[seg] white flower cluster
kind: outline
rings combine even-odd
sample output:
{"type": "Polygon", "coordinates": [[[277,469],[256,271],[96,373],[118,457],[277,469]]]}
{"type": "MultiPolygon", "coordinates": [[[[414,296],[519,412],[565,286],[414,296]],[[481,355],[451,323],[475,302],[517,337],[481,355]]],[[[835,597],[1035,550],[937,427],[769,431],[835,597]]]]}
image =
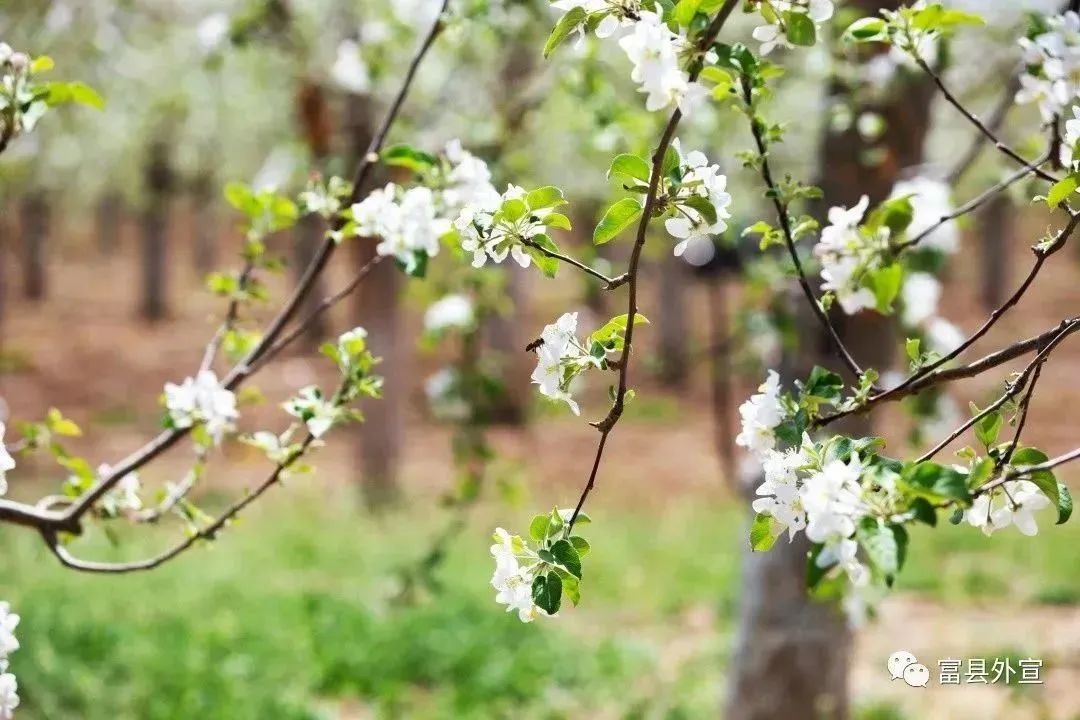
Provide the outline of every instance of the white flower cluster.
{"type": "Polygon", "coordinates": [[[729,209],[733,197],[726,191],[728,178],[720,172],[720,165],[714,164],[710,165],[706,156],[701,151],[692,151],[683,156],[680,141],[676,138],[671,145],[678,151],[684,173],[676,194],[671,200],[677,214],[665,221],[665,227],[669,234],[678,240],[673,252],[677,256],[682,256],[692,243],[711,243],[710,236],[724,232],[727,228],[726,220],[731,217],[729,209]],[[716,216],[715,223],[705,217],[701,210],[685,202],[692,197],[704,199],[712,208],[716,216]]]}
{"type": "Polygon", "coordinates": [[[538,564],[538,559],[519,536],[512,536],[502,528],[496,528],[493,536],[494,544],[489,548],[495,561],[495,570],[490,583],[496,590],[496,602],[507,606],[507,612],[517,610],[520,621],[528,623],[539,617],[544,617],[548,614],[534,603],[532,597],[532,586],[535,568],[538,564]],[[523,566],[521,559],[528,561],[536,561],[523,566]]]}
{"type": "Polygon", "coordinates": [[[662,19],[661,14],[642,10],[628,35],[619,40],[619,44],[633,64],[631,79],[640,85],[639,91],[647,95],[646,108],[650,111],[657,111],[675,105],[688,117],[708,96],[708,90],[699,83],[691,81],[689,74],[681,66],[680,53],[690,48],[686,36],[672,32],[662,19]]]}
{"type": "Polygon", "coordinates": [[[20,699],[17,693],[18,688],[16,678],[13,674],[8,672],[9,663],[8,658],[11,653],[19,649],[20,645],[14,633],[20,621],[20,617],[10,611],[9,603],[0,601],[0,720],[11,720],[14,716],[14,712],[20,703],[20,699]]]}
{"type": "Polygon", "coordinates": [[[739,411],[741,418],[742,428],[736,439],[736,444],[747,449],[758,461],[763,460],[766,453],[774,448],[776,443],[775,428],[783,422],[785,415],[785,410],[780,398],[780,377],[775,371],[769,370],[765,383],[759,387],[759,391],[740,406],[739,411]]]}
{"type": "Polygon", "coordinates": [[[15,51],[11,46],[6,43],[0,42],[0,68],[7,66],[17,72],[21,72],[27,69],[30,64],[30,58],[26,53],[15,51]]]}
{"type": "Polygon", "coordinates": [[[333,425],[337,420],[340,414],[339,410],[334,403],[324,397],[321,390],[316,386],[312,385],[301,389],[296,396],[285,402],[282,406],[287,413],[303,421],[311,435],[316,438],[321,438],[333,425]]]}
{"type": "MultiPolygon", "coordinates": [[[[118,481],[114,488],[104,499],[103,505],[108,514],[115,514],[119,512],[137,512],[143,508],[143,501],[139,494],[141,490],[141,483],[137,472],[133,472],[125,475],[118,481]]],[[[97,471],[99,478],[107,476],[112,472],[112,468],[107,464],[100,464],[97,471]]]]}
{"type": "Polygon", "coordinates": [[[1080,15],[1071,10],[1061,15],[1047,18],[1045,31],[1032,38],[1023,38],[1019,41],[1023,51],[1023,60],[1029,70],[1020,76],[1021,87],[1016,96],[1016,102],[1021,104],[1036,103],[1044,121],[1048,122],[1061,113],[1068,103],[1080,93],[1080,15]]]}
{"type": "Polygon", "coordinates": [[[430,305],[424,315],[424,327],[426,331],[436,333],[452,329],[469,328],[475,320],[472,300],[468,296],[461,294],[449,294],[430,305]]]}
{"type": "Polygon", "coordinates": [[[375,250],[380,256],[392,256],[404,263],[411,262],[417,252],[424,252],[429,256],[437,255],[439,248],[439,239],[449,228],[449,222],[437,216],[434,192],[427,187],[419,186],[404,190],[392,182],[383,188],[372,191],[364,200],[352,206],[352,215],[356,223],[357,235],[382,238],[375,250]]]}
{"type": "MultiPolygon", "coordinates": [[[[860,225],[870,203],[865,195],[853,208],[833,207],[828,212],[829,223],[822,231],[814,252],[821,264],[822,289],[833,292],[844,313],[853,314],[877,306],[875,294],[866,284],[868,273],[880,266],[890,241],[890,230],[883,226],[873,233],[860,225]]],[[[890,198],[908,198],[912,209],[912,219],[905,232],[910,239],[925,234],[916,248],[952,255],[959,247],[958,231],[953,223],[938,223],[953,213],[947,184],[923,176],[896,183],[890,198]]],[[[915,272],[907,276],[901,291],[903,306],[902,317],[906,325],[925,334],[931,348],[947,354],[963,341],[963,335],[954,325],[935,315],[942,288],[935,277],[927,273],[915,272]]]]}
{"type": "Polygon", "coordinates": [[[441,237],[453,228],[452,220],[468,208],[497,208],[501,197],[491,184],[491,175],[486,163],[462,148],[460,141],[452,140],[446,146],[444,152],[447,164],[444,184],[437,192],[423,185],[406,190],[392,183],[371,193],[362,201],[353,205],[351,210],[358,235],[382,238],[375,251],[380,255],[391,256],[406,264],[413,261],[417,253],[424,252],[429,258],[437,255],[441,237]]]}
{"type": "Polygon", "coordinates": [[[1060,159],[1062,166],[1074,172],[1078,169],[1077,143],[1080,142],[1080,106],[1072,106],[1073,118],[1066,120],[1065,125],[1065,131],[1060,151],[1060,159]]]}
{"type": "Polygon", "coordinates": [[[545,326],[541,334],[541,343],[536,349],[538,363],[531,376],[532,382],[537,385],[540,393],[553,400],[566,402],[575,415],[580,415],[580,407],[571,395],[571,383],[581,372],[590,367],[599,367],[599,360],[591,355],[583,346],[576,336],[578,323],[578,312],[563,314],[555,323],[545,326]]]}
{"type": "Polygon", "coordinates": [[[213,371],[206,370],[198,373],[195,378],[188,377],[179,385],[167,382],[164,389],[166,409],[174,427],[183,429],[202,423],[215,444],[219,444],[226,433],[234,429],[234,423],[239,417],[235,394],[221,385],[213,371]]]}
{"type": "Polygon", "coordinates": [[[515,219],[503,218],[497,221],[496,214],[505,200],[523,200],[526,196],[524,189],[511,184],[501,196],[496,195],[485,202],[466,205],[453,223],[461,237],[461,248],[473,254],[472,266],[478,268],[483,267],[489,259],[497,264],[502,263],[509,255],[523,268],[529,267],[532,261],[521,242],[547,233],[547,227],[541,222],[545,211],[527,212],[515,219]]]}
{"type": "Polygon", "coordinates": [[[869,570],[857,558],[858,542],[853,538],[859,521],[869,513],[870,506],[864,498],[865,491],[860,481],[864,468],[859,456],[853,453],[847,463],[836,458],[816,469],[806,450],[812,446],[807,436],[802,449],[783,452],[772,450],[766,451],[763,463],[765,479],[756,492],[759,497],[751,504],[755,511],[769,516],[788,532],[791,540],[800,531],[805,531],[809,541],[823,545],[814,563],[822,569],[835,567],[846,574],[857,588],[869,582],[869,570]]]}
{"type": "Polygon", "coordinates": [[[0,496],[6,495],[8,488],[8,484],[6,478],[6,473],[15,468],[16,464],[14,459],[8,450],[4,442],[4,438],[6,431],[6,427],[4,423],[0,421],[0,496]]]}
{"type": "Polygon", "coordinates": [[[783,13],[793,13],[807,15],[820,33],[822,24],[833,17],[834,7],[832,0],[772,0],[768,3],[761,3],[759,7],[764,11],[767,6],[768,14],[763,13],[766,24],[756,27],[752,33],[752,37],[761,43],[760,54],[765,57],[778,47],[789,49],[793,47],[787,37],[784,25],[783,13]]]}
{"type": "Polygon", "coordinates": [[[1017,480],[1008,482],[976,498],[971,507],[965,511],[965,519],[971,525],[980,529],[988,536],[994,532],[1012,525],[1016,527],[1018,531],[1027,536],[1037,535],[1038,527],[1033,513],[1052,506],[1050,499],[1032,482],[1025,480],[1017,480]]]}
{"type": "Polygon", "coordinates": [[[855,314],[861,310],[876,307],[876,298],[872,291],[862,285],[860,276],[868,264],[876,262],[888,238],[866,238],[859,228],[869,204],[869,197],[864,195],[853,208],[833,207],[828,211],[828,225],[822,230],[818,244],[814,247],[814,253],[821,264],[822,289],[833,293],[845,314],[855,314]]]}

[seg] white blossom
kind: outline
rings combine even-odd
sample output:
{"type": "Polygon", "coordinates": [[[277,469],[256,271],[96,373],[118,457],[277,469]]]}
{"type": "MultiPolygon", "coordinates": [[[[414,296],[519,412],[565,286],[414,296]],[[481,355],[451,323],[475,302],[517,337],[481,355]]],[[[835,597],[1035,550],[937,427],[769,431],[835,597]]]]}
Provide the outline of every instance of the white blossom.
{"type": "MultiPolygon", "coordinates": [[[[950,190],[947,184],[939,180],[922,176],[898,182],[893,189],[891,198],[909,196],[913,212],[912,221],[907,230],[909,237],[916,237],[927,231],[952,214],[954,210],[950,198],[950,190]]],[[[955,253],[959,246],[959,232],[955,223],[942,223],[920,241],[920,247],[931,248],[947,254],[955,253]]]]}
{"type": "Polygon", "coordinates": [[[509,256],[523,268],[530,267],[532,259],[526,251],[524,242],[547,232],[542,218],[549,211],[539,210],[528,213],[514,221],[503,219],[498,223],[494,223],[494,215],[502,203],[508,200],[523,199],[526,195],[523,188],[510,184],[497,202],[484,205],[466,205],[453,224],[460,235],[462,249],[473,254],[473,267],[483,267],[489,259],[497,264],[501,263],[509,256]]]}
{"type": "Polygon", "coordinates": [[[986,535],[990,535],[995,531],[1014,525],[1023,535],[1032,536],[1037,534],[1038,528],[1034,513],[1053,505],[1048,497],[1032,482],[1025,480],[1019,480],[1004,483],[1001,487],[981,495],[975,499],[971,507],[965,511],[965,518],[969,524],[982,530],[986,535]]]}
{"type": "Polygon", "coordinates": [[[765,479],[755,492],[759,497],[751,503],[755,512],[767,514],[789,531],[789,540],[793,540],[796,533],[806,528],[806,513],[801,500],[797,470],[806,463],[806,459],[801,453],[793,451],[784,452],[766,450],[762,464],[765,479]]]}
{"type": "Polygon", "coordinates": [[[500,195],[491,182],[491,173],[487,164],[479,158],[463,149],[461,142],[455,139],[447,143],[443,152],[452,167],[447,176],[447,186],[442,192],[442,198],[449,215],[455,215],[467,206],[473,206],[493,210],[497,208],[500,201],[500,195]]]}
{"type": "Polygon", "coordinates": [[[903,306],[901,317],[905,325],[915,327],[928,320],[936,314],[942,290],[940,282],[931,274],[924,272],[913,272],[906,275],[901,291],[901,295],[903,306]]]}
{"type": "Polygon", "coordinates": [[[680,241],[674,247],[674,255],[682,256],[690,244],[703,241],[711,245],[710,236],[724,232],[727,228],[726,220],[731,217],[729,208],[733,200],[727,190],[727,177],[720,172],[719,164],[710,165],[705,155],[699,151],[693,151],[683,156],[680,143],[677,138],[672,145],[678,152],[686,171],[680,184],[680,191],[674,202],[677,214],[665,221],[665,227],[669,234],[680,241]],[[701,212],[694,207],[678,202],[692,196],[701,197],[708,201],[715,211],[716,221],[710,224],[701,212]]]}
{"type": "Polygon", "coordinates": [[[0,601],[0,662],[5,667],[9,655],[19,649],[20,645],[15,635],[15,630],[19,623],[20,616],[11,612],[9,603],[0,601]]]}
{"type": "Polygon", "coordinates": [[[361,46],[356,40],[346,39],[339,44],[336,53],[336,58],[331,70],[331,77],[336,85],[345,91],[355,94],[363,94],[371,91],[371,80],[369,70],[361,54],[361,46]]]}
{"type": "Polygon", "coordinates": [[[531,568],[521,566],[518,556],[525,554],[525,546],[519,537],[510,535],[504,528],[497,528],[493,538],[496,542],[491,547],[491,553],[495,561],[495,569],[490,584],[497,590],[496,602],[507,606],[507,612],[517,610],[520,621],[530,622],[537,617],[547,615],[533,603],[531,591],[533,576],[531,568]]]}
{"type": "Polygon", "coordinates": [[[20,702],[20,699],[17,693],[18,687],[16,679],[14,675],[10,673],[2,673],[0,676],[0,720],[12,720],[14,713],[20,702]]]}
{"type": "Polygon", "coordinates": [[[965,342],[966,336],[957,326],[942,318],[936,317],[930,319],[925,326],[926,339],[929,349],[941,355],[949,355],[965,342]]]}
{"type": "Polygon", "coordinates": [[[330,401],[323,397],[321,390],[315,386],[307,386],[299,391],[297,396],[283,403],[282,407],[289,414],[302,420],[313,437],[320,438],[332,427],[339,415],[339,409],[330,401]]]}
{"type": "Polygon", "coordinates": [[[289,445],[286,437],[278,435],[269,431],[257,431],[245,440],[250,445],[263,451],[266,455],[267,459],[276,464],[282,463],[288,460],[289,453],[288,450],[289,445]]]}
{"type": "Polygon", "coordinates": [[[8,489],[8,485],[5,474],[15,468],[16,464],[14,459],[8,450],[4,440],[6,431],[6,427],[4,423],[0,421],[0,496],[6,495],[8,489]]]}
{"type": "Polygon", "coordinates": [[[392,256],[404,263],[410,262],[418,252],[424,252],[429,256],[437,255],[439,248],[439,239],[450,227],[449,222],[437,215],[434,192],[426,187],[415,187],[402,192],[395,184],[390,183],[385,188],[371,192],[364,200],[352,206],[352,213],[359,235],[382,238],[375,250],[380,256],[392,256]]]}
{"type": "Polygon", "coordinates": [[[1074,117],[1065,121],[1065,131],[1063,140],[1060,151],[1060,157],[1061,163],[1064,167],[1076,170],[1076,165],[1075,154],[1077,142],[1080,141],[1080,106],[1073,105],[1072,109],[1074,117]]]}
{"type": "Polygon", "coordinates": [[[685,115],[690,115],[708,95],[707,89],[698,83],[690,81],[689,74],[681,68],[679,52],[687,46],[686,38],[671,31],[663,21],[660,14],[642,10],[628,35],[619,40],[619,44],[633,64],[631,79],[640,85],[639,91],[647,95],[646,108],[650,111],[657,111],[676,104],[685,115]]]}
{"type": "Polygon", "coordinates": [[[858,283],[856,279],[860,268],[860,262],[856,257],[842,256],[830,262],[822,261],[821,276],[823,280],[822,289],[834,293],[838,302],[845,313],[851,315],[866,309],[874,309],[877,304],[876,297],[872,291],[858,283]]]}
{"type": "Polygon", "coordinates": [[[468,296],[461,294],[450,294],[440,299],[427,308],[424,317],[424,328],[430,332],[439,332],[451,328],[466,328],[471,326],[474,321],[474,313],[472,301],[468,296]]]}
{"type": "Polygon", "coordinates": [[[877,302],[874,293],[862,285],[862,277],[866,263],[876,261],[876,249],[860,232],[859,227],[868,207],[869,199],[865,194],[853,208],[838,206],[830,208],[828,215],[829,224],[822,230],[819,242],[815,245],[814,252],[821,264],[822,289],[833,293],[845,314],[854,314],[864,309],[876,308],[877,302]]]}
{"type": "Polygon", "coordinates": [[[576,336],[578,319],[578,313],[565,313],[554,323],[546,326],[541,334],[541,343],[536,349],[537,365],[532,374],[531,378],[541,394],[553,400],[566,402],[575,415],[580,415],[580,407],[570,394],[570,383],[578,372],[593,363],[576,336]]]}
{"type": "Polygon", "coordinates": [[[753,455],[760,458],[768,451],[775,447],[775,428],[783,422],[785,413],[780,400],[780,377],[775,371],[769,370],[765,383],[758,388],[759,392],[753,395],[739,407],[739,411],[741,418],[742,428],[735,441],[738,446],[745,447],[753,455]]]}
{"type": "Polygon", "coordinates": [[[1044,122],[1051,122],[1080,91],[1080,16],[1072,10],[1060,15],[1047,18],[1047,31],[1033,38],[1023,38],[1019,41],[1028,71],[1020,76],[1021,86],[1016,95],[1016,102],[1020,104],[1035,103],[1044,122]]]}
{"type": "Polygon", "coordinates": [[[806,14],[813,21],[819,32],[822,24],[832,17],[834,10],[832,0],[772,0],[770,5],[777,18],[775,22],[770,22],[754,28],[751,36],[760,43],[760,54],[765,57],[778,47],[783,48],[792,48],[793,46],[787,38],[784,29],[780,24],[780,16],[786,12],[792,12],[806,14]]]}
{"type": "MultiPolygon", "coordinates": [[[[119,511],[136,512],[142,509],[143,502],[139,494],[141,490],[141,483],[138,473],[132,471],[119,479],[114,488],[105,498],[109,505],[119,511]]],[[[100,464],[97,471],[99,478],[107,476],[112,472],[112,468],[107,464],[100,464]]]]}
{"type": "Polygon", "coordinates": [[[164,387],[166,407],[173,426],[181,429],[191,427],[197,423],[203,423],[214,442],[219,443],[226,432],[231,431],[239,414],[237,410],[235,394],[220,385],[217,377],[212,371],[205,370],[199,372],[195,378],[187,377],[181,385],[167,383],[164,387]]]}
{"type": "Polygon", "coordinates": [[[202,19],[196,27],[196,37],[200,50],[205,54],[209,54],[218,50],[228,37],[230,29],[230,20],[227,14],[223,12],[216,12],[202,19]]]}
{"type": "MultiPolygon", "coordinates": [[[[866,507],[861,498],[862,491],[859,482],[863,469],[862,463],[857,454],[852,454],[850,461],[833,460],[825,464],[821,470],[810,475],[802,487],[802,501],[807,513],[807,537],[813,542],[830,544],[851,537],[855,531],[857,521],[866,514],[866,507]]],[[[846,551],[841,548],[833,548],[838,557],[846,551]]]]}

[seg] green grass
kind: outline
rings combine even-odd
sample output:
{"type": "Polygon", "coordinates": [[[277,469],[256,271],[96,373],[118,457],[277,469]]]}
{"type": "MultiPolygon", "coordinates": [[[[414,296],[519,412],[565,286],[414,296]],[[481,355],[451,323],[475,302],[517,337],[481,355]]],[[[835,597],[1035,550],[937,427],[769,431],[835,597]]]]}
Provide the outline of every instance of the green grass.
{"type": "MultiPolygon", "coordinates": [[[[484,508],[450,552],[440,575],[445,592],[408,607],[394,604],[396,566],[417,555],[440,521],[439,515],[411,514],[379,521],[354,513],[344,493],[315,495],[293,487],[275,496],[218,541],[152,573],[109,577],[82,575],[59,568],[32,534],[14,529],[0,530],[0,593],[24,617],[18,633],[24,647],[11,658],[24,697],[19,719],[297,719],[338,717],[343,707],[387,718],[570,718],[591,717],[694,718],[715,716],[738,591],[738,555],[743,531],[741,509],[688,500],[653,516],[643,511],[597,509],[587,534],[595,547],[587,562],[584,604],[556,621],[524,626],[493,603],[487,547],[495,513],[484,508]]],[[[1073,600],[1080,595],[1080,578],[1065,571],[1080,562],[1080,525],[1046,529],[1034,540],[1008,533],[988,539],[965,527],[914,532],[911,563],[898,585],[949,602],[1004,595],[1022,601],[1073,600]]],[[[79,552],[109,559],[123,554],[100,537],[79,541],[79,552]]],[[[498,511],[499,521],[510,527],[524,526],[524,512],[498,511]]],[[[870,705],[863,717],[896,717],[888,707],[870,705]]]]}

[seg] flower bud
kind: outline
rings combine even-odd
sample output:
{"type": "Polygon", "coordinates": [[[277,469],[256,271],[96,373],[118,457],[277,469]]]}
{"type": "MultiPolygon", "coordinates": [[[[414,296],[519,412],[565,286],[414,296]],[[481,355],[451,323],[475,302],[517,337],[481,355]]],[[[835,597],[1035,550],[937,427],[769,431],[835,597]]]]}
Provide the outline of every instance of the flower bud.
{"type": "Polygon", "coordinates": [[[26,53],[19,52],[11,54],[10,62],[16,71],[24,71],[29,65],[30,61],[29,57],[26,53]]]}

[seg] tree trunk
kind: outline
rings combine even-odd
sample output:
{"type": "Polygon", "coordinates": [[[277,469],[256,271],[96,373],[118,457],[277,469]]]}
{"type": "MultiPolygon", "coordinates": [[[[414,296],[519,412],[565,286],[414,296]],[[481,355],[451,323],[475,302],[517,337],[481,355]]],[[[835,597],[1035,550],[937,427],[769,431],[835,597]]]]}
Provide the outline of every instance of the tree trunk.
{"type": "MultiPolygon", "coordinates": [[[[369,508],[375,511],[384,510],[400,501],[401,494],[398,477],[404,434],[404,400],[408,389],[406,364],[408,357],[400,330],[403,321],[399,296],[403,284],[401,271],[389,260],[376,267],[358,289],[356,304],[356,323],[368,329],[371,352],[382,359],[377,371],[384,377],[383,397],[376,402],[367,403],[364,408],[365,422],[361,424],[357,466],[360,470],[362,491],[369,508]]],[[[359,238],[356,242],[354,267],[361,267],[374,257],[376,242],[372,239],[359,238]]]]}
{"type": "MultiPolygon", "coordinates": [[[[793,543],[780,540],[768,553],[745,552],[742,606],[725,720],[773,720],[787,717],[844,720],[851,716],[847,680],[852,641],[851,631],[836,605],[812,601],[805,588],[807,549],[804,534],[793,543]]],[[[819,186],[824,190],[824,206],[853,205],[866,193],[874,204],[887,197],[901,170],[920,164],[934,88],[920,76],[916,79],[907,78],[883,104],[862,108],[882,115],[889,128],[873,147],[881,153],[881,162],[870,167],[862,162],[870,149],[854,128],[841,133],[829,132],[827,121],[820,154],[819,186]]],[[[853,317],[833,316],[845,345],[864,367],[887,368],[897,339],[888,318],[865,312],[853,317]]],[[[785,363],[785,379],[805,377],[814,363],[837,367],[836,354],[800,293],[792,300],[799,304],[800,352],[785,363]]],[[[867,15],[899,6],[898,0],[856,0],[852,3],[867,15]]],[[[834,431],[864,436],[871,431],[869,418],[856,416],[834,431]]],[[[744,489],[744,501],[748,504],[759,477],[744,489]]],[[[829,95],[845,95],[846,88],[834,83],[829,95]]]]}
{"type": "Polygon", "coordinates": [[[153,144],[148,155],[145,176],[146,187],[148,195],[141,219],[141,267],[142,283],[140,303],[140,316],[151,323],[162,319],[167,315],[167,248],[170,195],[173,184],[173,175],[168,154],[168,144],[159,141],[153,144]]]}
{"type": "Polygon", "coordinates": [[[482,334],[495,352],[502,371],[503,392],[488,404],[490,411],[489,421],[513,425],[523,425],[527,419],[529,403],[532,396],[530,376],[534,365],[534,356],[523,349],[532,338],[522,336],[520,319],[529,317],[530,271],[522,268],[513,263],[507,263],[503,265],[506,278],[506,293],[513,307],[510,315],[491,314],[484,322],[485,328],[482,334]]]}
{"type": "MultiPolygon", "coordinates": [[[[354,324],[364,326],[369,332],[369,344],[374,355],[383,359],[377,369],[384,379],[383,395],[379,401],[364,404],[365,422],[360,424],[358,432],[360,442],[355,445],[356,466],[363,496],[369,508],[374,511],[382,511],[399,502],[402,495],[398,479],[401,453],[404,440],[404,408],[408,386],[405,379],[409,377],[405,364],[408,359],[402,329],[403,316],[400,299],[403,278],[401,272],[388,258],[374,269],[358,288],[354,305],[354,324]]],[[[346,125],[353,158],[359,159],[366,150],[373,133],[370,98],[351,95],[348,100],[346,125]]],[[[368,238],[359,238],[354,241],[354,268],[359,268],[375,256],[376,240],[368,238]]]]}
{"type": "MultiPolygon", "coordinates": [[[[315,254],[324,237],[325,223],[320,215],[306,215],[298,222],[292,233],[294,256],[293,266],[294,280],[298,283],[308,265],[315,254]]],[[[314,348],[324,341],[329,333],[328,316],[324,313],[319,315],[306,327],[304,339],[308,346],[314,348]]],[[[304,315],[310,314],[326,295],[324,276],[320,276],[315,282],[304,301],[304,315]]]]}
{"type": "Polygon", "coordinates": [[[102,256],[111,256],[118,246],[121,229],[121,220],[123,205],[121,198],[115,193],[110,192],[100,199],[97,210],[96,244],[99,252],[102,256]]]}
{"type": "Polygon", "coordinates": [[[657,310],[659,339],[660,381],[665,387],[681,390],[686,387],[689,366],[687,344],[689,335],[687,315],[688,311],[687,292],[690,276],[685,262],[669,252],[665,252],[659,264],[659,306],[657,310]]]}
{"type": "Polygon", "coordinates": [[[1003,301],[1008,279],[1008,254],[1009,240],[1013,233],[1013,206],[1006,194],[997,194],[979,213],[977,222],[978,234],[983,243],[981,255],[982,272],[981,297],[984,306],[989,312],[1000,306],[1003,301]]]}
{"type": "Polygon", "coordinates": [[[194,208],[192,261],[196,270],[202,276],[214,270],[218,261],[218,247],[220,240],[220,235],[216,205],[212,188],[212,180],[208,177],[201,177],[196,181],[193,191],[194,208]]]}
{"type": "Polygon", "coordinates": [[[46,297],[47,288],[46,267],[46,246],[49,232],[50,218],[50,211],[47,198],[43,192],[35,191],[23,199],[21,209],[21,231],[24,248],[24,298],[33,301],[40,301],[46,297]]]}

